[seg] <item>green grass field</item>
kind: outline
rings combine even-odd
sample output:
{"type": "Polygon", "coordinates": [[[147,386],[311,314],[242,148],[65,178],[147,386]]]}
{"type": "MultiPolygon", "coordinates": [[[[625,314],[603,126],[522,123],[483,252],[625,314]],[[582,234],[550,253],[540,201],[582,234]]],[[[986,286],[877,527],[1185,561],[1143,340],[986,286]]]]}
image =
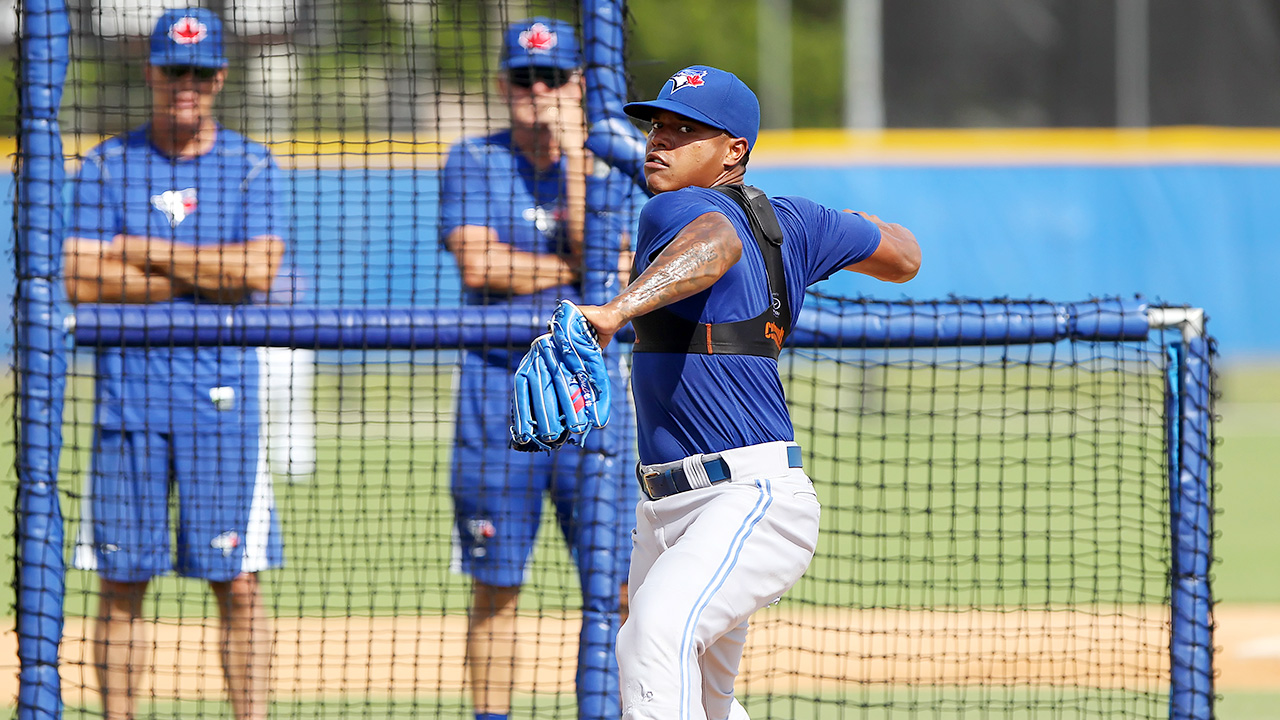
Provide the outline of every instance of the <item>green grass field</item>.
{"type": "MultiPolygon", "coordinates": [[[[833,375],[829,367],[795,367],[791,391],[798,432],[824,500],[824,549],[788,602],[843,606],[1063,605],[1077,603],[1159,603],[1166,596],[1160,562],[1166,549],[1159,433],[1146,428],[1152,417],[1112,398],[1151,399],[1152,382],[1088,375],[1052,378],[1037,370],[977,370],[961,364],[949,376],[896,367],[873,377],[833,375]],[[1090,432],[1075,432],[1081,419],[1045,412],[1063,399],[1064,385],[1096,407],[1087,419],[1090,432]],[[986,401],[997,382],[1012,389],[996,404],[986,401]]],[[[287,568],[265,574],[270,609],[278,616],[418,615],[463,612],[468,583],[449,569],[451,513],[447,485],[452,396],[450,369],[416,365],[411,373],[322,372],[317,386],[321,472],[306,483],[277,482],[277,500],[286,529],[287,568]]],[[[1280,504],[1272,476],[1280,465],[1280,366],[1224,367],[1221,380],[1215,598],[1223,604],[1280,603],[1280,546],[1272,534],[1280,504]]],[[[921,692],[902,698],[878,695],[873,687],[859,687],[839,699],[867,718],[913,718],[929,706],[929,717],[967,717],[980,691],[1007,718],[1037,717],[1058,706],[1053,717],[1089,717],[1089,703],[1046,690],[1003,699],[975,689],[942,690],[931,700],[921,692]]],[[[576,582],[570,560],[552,532],[543,532],[524,606],[552,610],[575,607],[576,582]]],[[[66,413],[68,447],[60,476],[64,514],[75,519],[92,418],[88,380],[77,377],[66,413]]],[[[428,708],[445,718],[460,715],[457,700],[426,702],[414,701],[277,707],[277,715],[316,717],[421,717],[428,708]]],[[[163,617],[206,617],[214,614],[207,593],[191,582],[166,577],[154,582],[154,613],[163,617]]],[[[1257,720],[1274,715],[1280,692],[1229,692],[1218,709],[1225,720],[1257,720]]],[[[67,615],[91,616],[96,602],[92,576],[72,570],[67,577],[67,615]]],[[[538,697],[530,716],[556,717],[572,699],[538,697]]],[[[13,608],[10,563],[0,569],[0,603],[13,608]]],[[[0,438],[0,458],[12,488],[12,438],[0,438]]],[[[1130,707],[1150,700],[1110,698],[1107,707],[1130,707]]],[[[181,707],[156,707],[156,716],[189,714],[181,707]]],[[[826,707],[796,716],[845,717],[826,707]]],[[[1,532],[12,538],[11,515],[3,514],[1,532]]]]}

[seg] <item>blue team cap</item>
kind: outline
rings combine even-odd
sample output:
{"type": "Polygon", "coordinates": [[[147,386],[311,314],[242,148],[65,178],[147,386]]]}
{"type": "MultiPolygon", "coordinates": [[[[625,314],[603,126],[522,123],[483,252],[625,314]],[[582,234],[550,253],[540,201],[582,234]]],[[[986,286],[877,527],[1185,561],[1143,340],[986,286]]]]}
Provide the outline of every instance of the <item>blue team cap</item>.
{"type": "Polygon", "coordinates": [[[178,65],[217,68],[225,67],[228,63],[223,50],[223,30],[221,21],[215,13],[205,8],[167,9],[157,21],[151,37],[149,63],[154,66],[178,65]]]}
{"type": "Polygon", "coordinates": [[[582,61],[573,27],[566,22],[545,17],[536,17],[511,24],[505,33],[500,65],[504,70],[529,67],[544,67],[571,70],[581,67],[582,61]]]}
{"type": "Polygon", "coordinates": [[[759,102],[754,92],[733,73],[706,66],[694,65],[678,71],[665,83],[654,101],[628,103],[623,107],[627,115],[648,121],[658,110],[666,110],[725,131],[731,136],[745,138],[750,148],[754,147],[758,132],[760,120],[759,102]]]}

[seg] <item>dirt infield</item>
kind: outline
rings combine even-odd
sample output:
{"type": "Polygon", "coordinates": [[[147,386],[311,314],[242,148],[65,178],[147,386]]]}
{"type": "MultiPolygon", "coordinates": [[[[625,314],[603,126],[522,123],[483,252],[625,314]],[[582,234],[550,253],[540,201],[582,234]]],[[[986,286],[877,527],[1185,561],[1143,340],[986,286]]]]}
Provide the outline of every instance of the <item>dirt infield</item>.
{"type": "MultiPolygon", "coordinates": [[[[1060,685],[1147,690],[1162,687],[1167,676],[1165,609],[1125,609],[1103,613],[1072,611],[984,611],[930,612],[825,610],[801,615],[769,609],[757,616],[739,684],[740,692],[846,683],[965,685],[978,682],[1020,685],[1060,685]]],[[[276,697],[302,699],[331,694],[460,693],[463,689],[464,617],[276,618],[276,697]]],[[[1280,690],[1280,606],[1235,606],[1216,609],[1219,689],[1280,690]]],[[[164,620],[150,624],[155,651],[154,668],[142,693],[159,698],[217,697],[222,690],[215,621],[164,620]]],[[[577,618],[522,618],[518,682],[520,689],[572,693],[576,648],[577,618]]],[[[95,683],[85,620],[69,619],[61,652],[64,699],[74,705],[90,699],[95,683]]],[[[16,649],[12,629],[1,640],[0,696],[16,698],[16,649]]]]}

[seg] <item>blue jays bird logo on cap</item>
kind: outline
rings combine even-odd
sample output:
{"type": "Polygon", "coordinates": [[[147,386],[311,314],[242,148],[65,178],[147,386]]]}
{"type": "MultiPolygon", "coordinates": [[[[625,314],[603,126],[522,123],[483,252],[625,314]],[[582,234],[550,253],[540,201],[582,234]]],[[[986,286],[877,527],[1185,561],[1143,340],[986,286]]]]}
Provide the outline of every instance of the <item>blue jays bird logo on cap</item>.
{"type": "Polygon", "coordinates": [[[550,52],[558,43],[557,34],[542,23],[535,23],[527,30],[520,33],[518,40],[518,45],[531,52],[550,52]]]}
{"type": "Polygon", "coordinates": [[[706,71],[701,71],[686,69],[672,76],[671,81],[673,84],[672,93],[683,88],[698,88],[703,86],[705,82],[706,71]]]}
{"type": "Polygon", "coordinates": [[[172,24],[168,32],[169,37],[176,43],[180,45],[190,45],[198,43],[208,37],[208,28],[204,23],[191,16],[184,16],[172,24]]]}

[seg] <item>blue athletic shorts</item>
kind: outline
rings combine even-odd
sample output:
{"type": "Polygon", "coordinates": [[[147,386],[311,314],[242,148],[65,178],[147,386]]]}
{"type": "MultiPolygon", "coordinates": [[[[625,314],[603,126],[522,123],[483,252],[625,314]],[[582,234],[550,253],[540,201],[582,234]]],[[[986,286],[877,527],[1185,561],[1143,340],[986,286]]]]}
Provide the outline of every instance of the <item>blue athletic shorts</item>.
{"type": "Polygon", "coordinates": [[[512,587],[523,584],[527,565],[538,532],[545,495],[550,497],[562,532],[581,574],[587,573],[586,563],[603,562],[618,584],[626,581],[629,564],[638,491],[635,480],[634,419],[622,382],[615,383],[614,402],[608,427],[590,431],[585,449],[567,445],[553,452],[525,453],[509,449],[510,404],[513,370],[505,365],[489,364],[473,353],[466,353],[460,369],[455,440],[451,468],[457,542],[461,570],[489,586],[512,587]]]}
{"type": "Polygon", "coordinates": [[[271,486],[271,477],[263,461],[257,423],[229,423],[227,427],[201,428],[191,431],[162,433],[100,429],[96,430],[86,497],[90,499],[82,513],[75,564],[78,568],[97,571],[103,578],[118,582],[140,582],[175,569],[181,575],[215,581],[228,581],[243,572],[254,572],[283,565],[282,539],[271,486]],[[169,515],[172,506],[176,511],[176,552],[171,549],[169,515]]]}

